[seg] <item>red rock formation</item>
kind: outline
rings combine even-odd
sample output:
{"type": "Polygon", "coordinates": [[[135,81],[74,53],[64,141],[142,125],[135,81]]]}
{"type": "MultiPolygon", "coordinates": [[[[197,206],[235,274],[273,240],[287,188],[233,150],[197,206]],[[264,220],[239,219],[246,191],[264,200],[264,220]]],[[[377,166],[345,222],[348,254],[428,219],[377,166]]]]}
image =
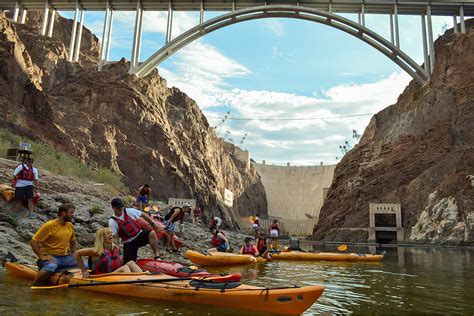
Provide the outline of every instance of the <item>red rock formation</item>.
{"type": "Polygon", "coordinates": [[[319,223],[314,228],[313,239],[345,241],[367,241],[369,203],[401,203],[405,238],[412,242],[461,243],[474,243],[474,33],[472,25],[467,34],[455,34],[448,32],[436,41],[436,62],[432,80],[422,88],[412,81],[398,99],[397,103],[388,107],[373,117],[359,144],[345,156],[336,168],[333,182],[321,211],[319,223]]]}
{"type": "Polygon", "coordinates": [[[125,183],[132,189],[146,182],[152,186],[155,199],[165,200],[169,197],[195,198],[204,211],[203,216],[208,219],[211,214],[220,215],[230,225],[234,225],[236,216],[257,210],[266,214],[267,206],[263,185],[254,169],[240,168],[218,138],[195,102],[176,88],[167,88],[165,80],[155,71],[144,80],[128,74],[129,63],[124,60],[107,66],[103,72],[97,72],[98,40],[92,33],[84,29],[80,64],[67,62],[68,52],[66,48],[72,21],[57,17],[53,39],[38,35],[38,16],[29,15],[30,21],[25,25],[14,24],[0,14],[0,119],[2,124],[15,131],[41,140],[73,154],[89,164],[107,166],[119,174],[123,174],[125,183]],[[235,203],[232,209],[223,206],[222,188],[227,188],[234,193],[235,203]]]}

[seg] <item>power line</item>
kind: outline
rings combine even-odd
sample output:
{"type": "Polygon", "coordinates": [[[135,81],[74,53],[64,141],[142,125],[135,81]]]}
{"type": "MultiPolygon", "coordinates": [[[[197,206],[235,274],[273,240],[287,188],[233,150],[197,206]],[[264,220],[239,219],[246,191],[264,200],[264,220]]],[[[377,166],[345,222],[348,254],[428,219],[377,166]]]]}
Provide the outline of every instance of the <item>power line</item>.
{"type": "MultiPolygon", "coordinates": [[[[341,118],[356,117],[374,115],[374,113],[367,113],[365,114],[361,114],[347,115],[341,116],[321,117],[299,118],[255,118],[233,117],[228,117],[225,119],[229,120],[250,121],[258,120],[267,121],[296,121],[315,120],[336,119],[341,118]]],[[[220,119],[222,117],[213,117],[211,116],[206,118],[210,119],[212,118],[216,119],[220,119]]]]}

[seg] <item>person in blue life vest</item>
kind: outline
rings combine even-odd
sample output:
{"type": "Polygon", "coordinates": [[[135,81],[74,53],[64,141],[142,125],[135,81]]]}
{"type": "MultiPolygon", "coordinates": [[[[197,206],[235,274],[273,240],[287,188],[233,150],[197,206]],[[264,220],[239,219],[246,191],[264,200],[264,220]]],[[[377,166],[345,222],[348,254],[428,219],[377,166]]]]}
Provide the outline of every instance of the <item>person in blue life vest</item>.
{"type": "Polygon", "coordinates": [[[107,227],[103,227],[96,231],[94,246],[93,248],[84,248],[77,251],[74,256],[80,268],[84,278],[89,278],[90,274],[83,262],[82,257],[89,257],[89,266],[92,274],[99,274],[115,272],[122,273],[143,272],[139,266],[134,261],[130,261],[124,264],[120,255],[119,246],[115,244],[112,231],[107,227]]]}
{"type": "Polygon", "coordinates": [[[153,229],[158,229],[152,218],[143,212],[133,208],[125,208],[123,202],[120,198],[114,198],[111,202],[111,204],[114,214],[109,220],[109,227],[113,233],[116,244],[118,244],[118,238],[119,236],[123,244],[123,248],[124,254],[123,259],[124,263],[137,260],[138,249],[150,243],[150,245],[154,253],[154,258],[159,259],[160,257],[158,249],[158,239],[154,230],[150,231],[142,228],[138,220],[140,217],[146,220],[151,225],[153,229]]]}

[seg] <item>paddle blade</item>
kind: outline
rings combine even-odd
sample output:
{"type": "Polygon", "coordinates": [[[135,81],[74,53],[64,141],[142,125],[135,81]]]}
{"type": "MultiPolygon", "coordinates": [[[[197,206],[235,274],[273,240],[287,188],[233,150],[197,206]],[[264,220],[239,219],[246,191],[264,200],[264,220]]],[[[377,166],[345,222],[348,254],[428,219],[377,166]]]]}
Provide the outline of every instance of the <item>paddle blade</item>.
{"type": "Polygon", "coordinates": [[[61,285],[47,286],[31,286],[30,288],[33,290],[47,290],[52,289],[67,288],[68,286],[68,284],[59,284],[61,285]]]}
{"type": "Polygon", "coordinates": [[[347,250],[347,245],[340,245],[337,247],[338,251],[343,252],[347,250]]]}

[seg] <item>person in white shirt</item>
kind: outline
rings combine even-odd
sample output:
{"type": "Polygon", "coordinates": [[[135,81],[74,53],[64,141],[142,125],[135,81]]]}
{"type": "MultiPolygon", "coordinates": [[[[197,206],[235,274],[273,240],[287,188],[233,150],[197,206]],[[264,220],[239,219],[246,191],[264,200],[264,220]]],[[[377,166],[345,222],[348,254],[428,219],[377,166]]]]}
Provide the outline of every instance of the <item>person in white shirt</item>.
{"type": "Polygon", "coordinates": [[[122,241],[124,254],[123,259],[123,263],[126,263],[130,261],[136,261],[139,248],[148,244],[152,247],[154,254],[154,259],[159,259],[160,257],[158,250],[158,240],[155,231],[149,231],[142,228],[138,220],[140,217],[144,219],[155,229],[158,228],[150,216],[134,208],[125,208],[123,202],[120,198],[114,198],[111,202],[111,204],[114,214],[109,220],[109,226],[118,245],[118,236],[122,241]]]}
{"type": "Polygon", "coordinates": [[[39,178],[38,171],[34,166],[33,168],[34,159],[28,157],[15,169],[13,175],[12,184],[15,188],[15,201],[16,199],[15,211],[18,212],[19,211],[22,200],[26,199],[28,202],[29,218],[34,218],[33,210],[34,208],[33,202],[34,192],[38,190],[38,186],[39,178]]]}

